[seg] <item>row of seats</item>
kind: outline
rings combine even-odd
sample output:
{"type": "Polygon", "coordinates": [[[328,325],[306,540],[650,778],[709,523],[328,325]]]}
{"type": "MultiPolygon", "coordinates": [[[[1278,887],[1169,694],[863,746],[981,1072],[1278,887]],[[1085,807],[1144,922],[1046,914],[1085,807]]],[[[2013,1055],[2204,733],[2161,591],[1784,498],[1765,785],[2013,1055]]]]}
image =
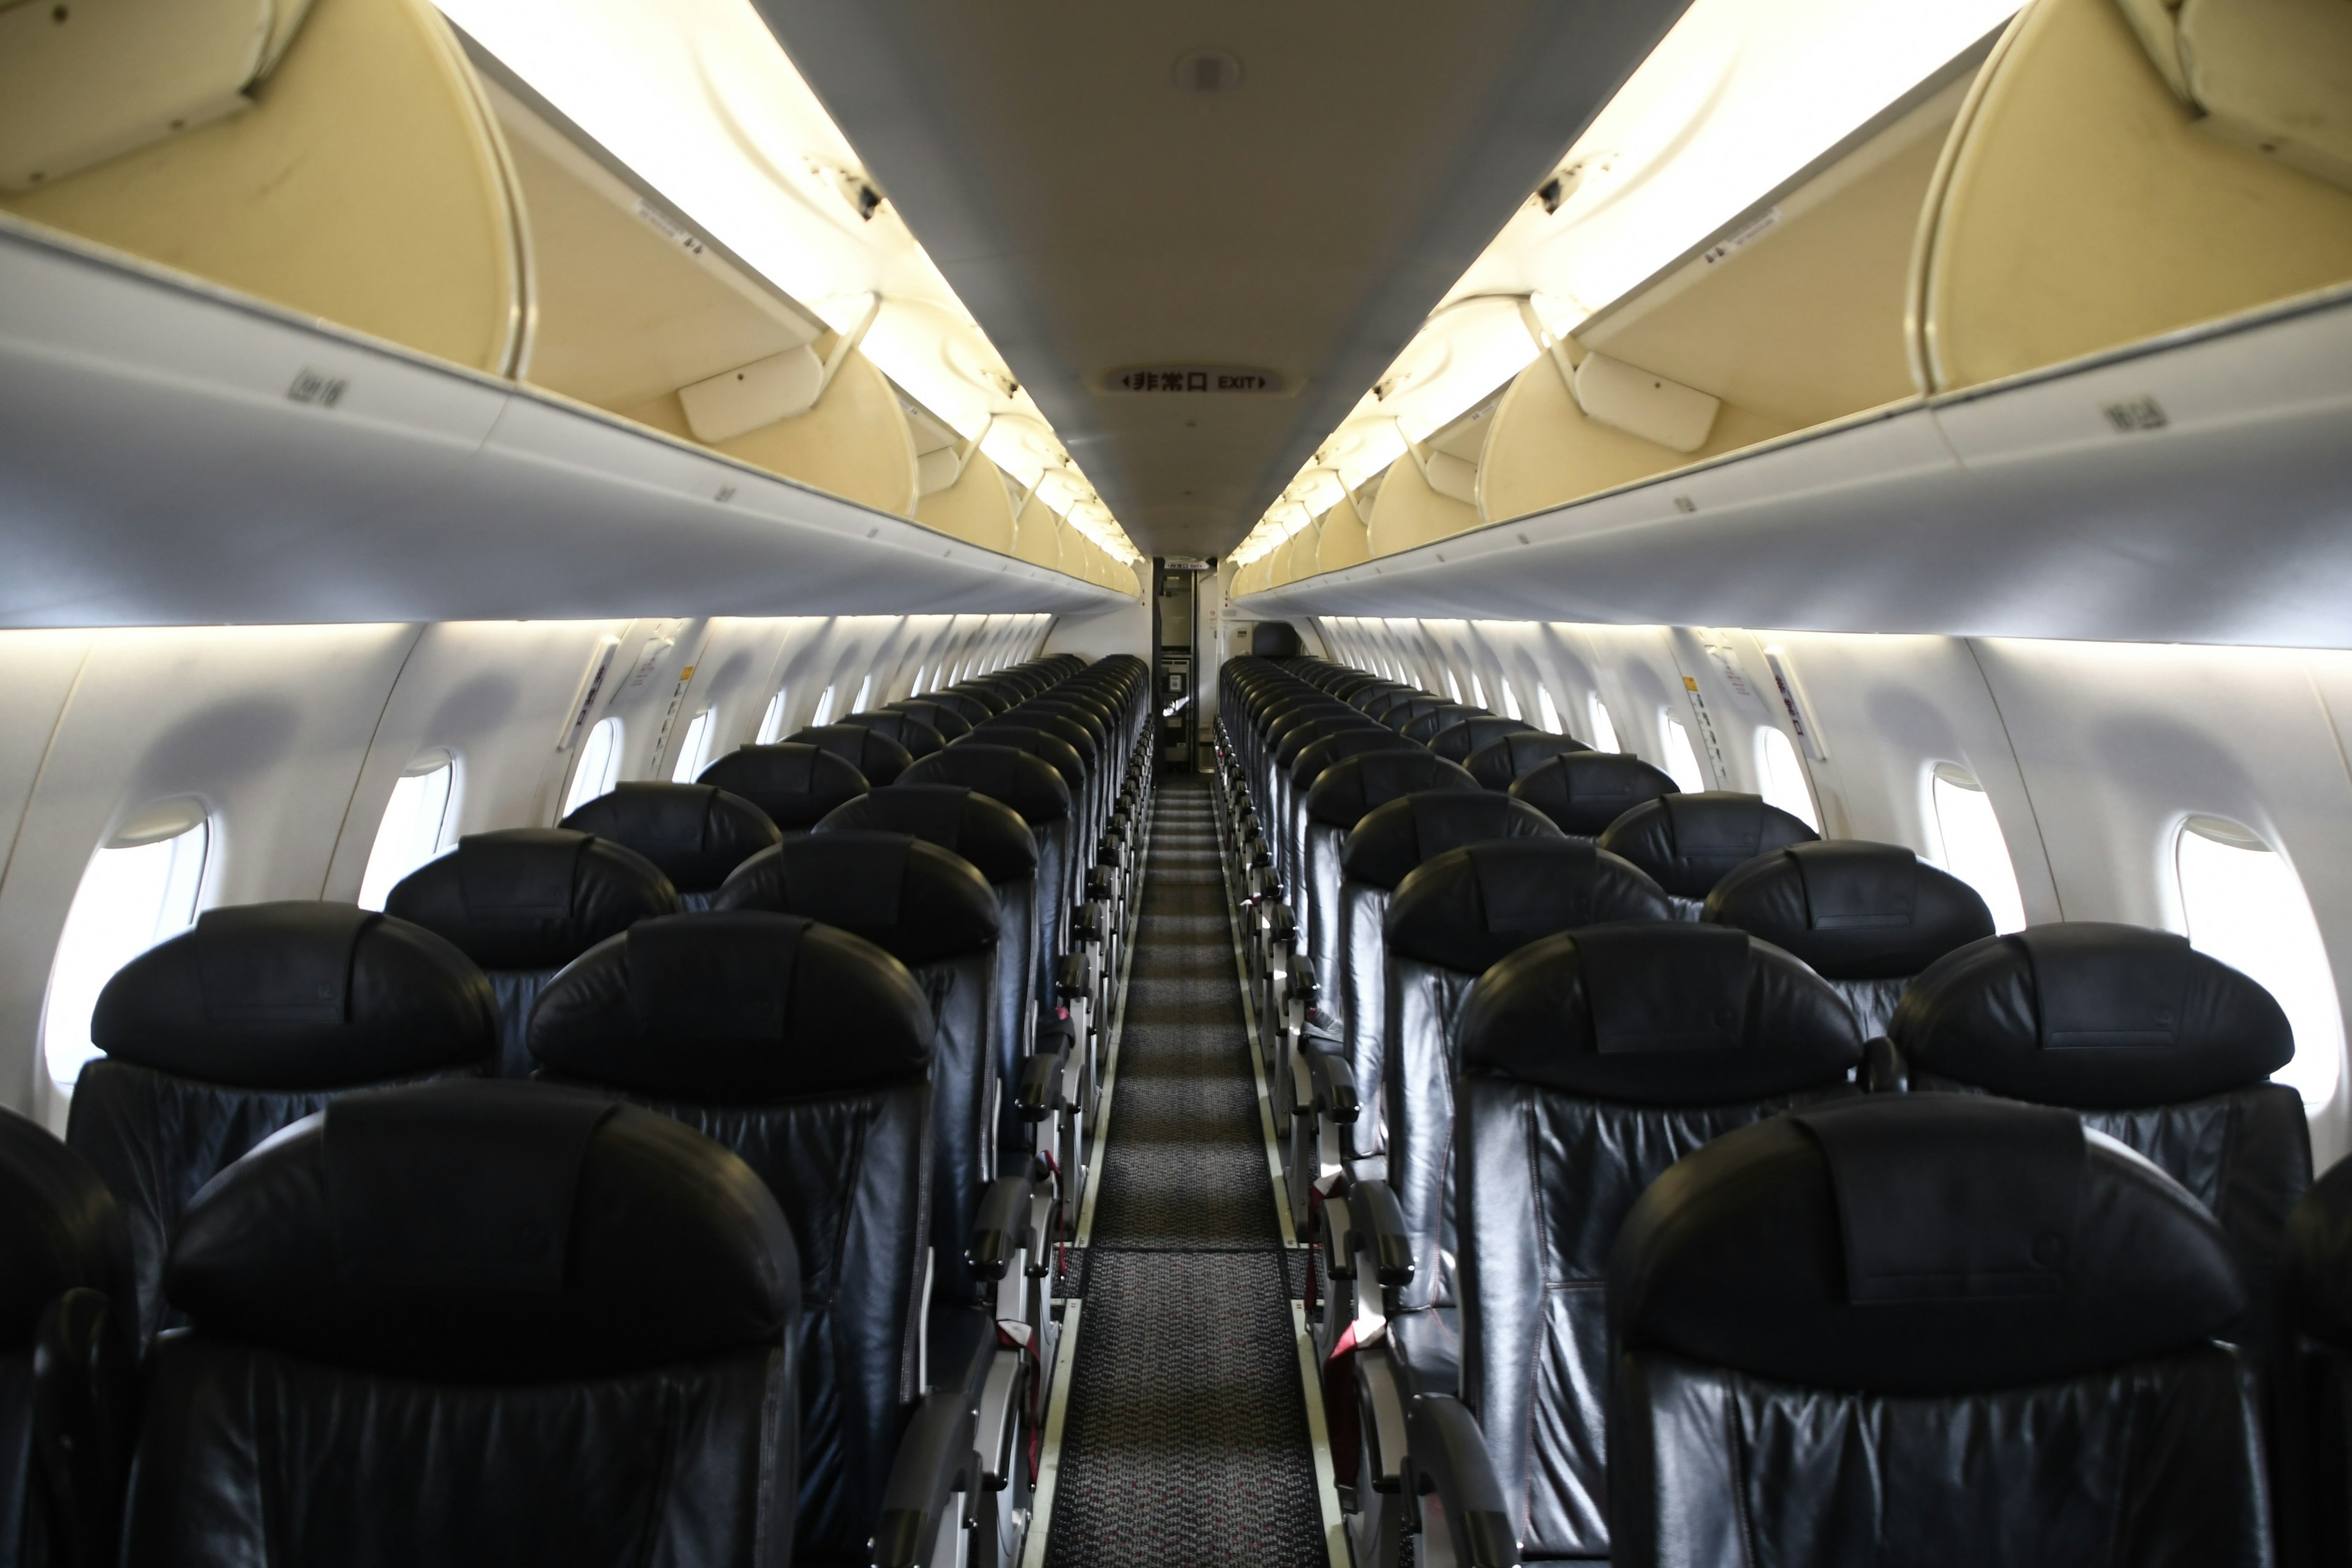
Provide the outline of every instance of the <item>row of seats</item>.
{"type": "Polygon", "coordinates": [[[1898,847],[1822,840],[1754,798],[1653,787],[1638,761],[1576,750],[1313,660],[1229,664],[1219,738],[1227,836],[1261,1000],[1290,1010],[1258,1045],[1289,1056],[1295,1195],[1321,1256],[1325,1400],[1360,1563],[1394,1563],[1415,1528],[1449,1536],[1419,1548],[1465,1563],[1608,1559],[1622,1563],[2159,1560],[2271,1561],[2273,1530],[2296,1561],[2338,1561],[2351,1541],[2341,1410],[2352,1272],[2352,1176],[2311,1185],[2307,1127],[2294,1091],[2266,1080],[2294,1049],[2284,1016],[2262,987],[2164,932],[2078,921],[1999,938],[1972,890],[1898,847]],[[1475,771],[1407,738],[1435,714],[1457,746],[1475,771]],[[1281,762],[1302,723],[1328,731],[1281,762]],[[1383,742],[1363,720],[1410,716],[1383,742]]]}
{"type": "Polygon", "coordinates": [[[0,1168],[33,1379],[0,1400],[21,1441],[12,1500],[37,1562],[1002,1563],[1021,1551],[1051,1353],[1050,1258],[1076,1196],[1067,1153],[1082,1125],[1096,1010],[1115,999],[1117,957],[1150,795],[1146,669],[1137,659],[1061,659],[1011,670],[721,760],[696,784],[625,784],[549,828],[474,835],[395,887],[382,915],[324,902],[225,907],[126,966],[102,993],[64,1142],[18,1121],[0,1130],[0,1168]],[[850,752],[927,746],[875,786],[850,752]]]}

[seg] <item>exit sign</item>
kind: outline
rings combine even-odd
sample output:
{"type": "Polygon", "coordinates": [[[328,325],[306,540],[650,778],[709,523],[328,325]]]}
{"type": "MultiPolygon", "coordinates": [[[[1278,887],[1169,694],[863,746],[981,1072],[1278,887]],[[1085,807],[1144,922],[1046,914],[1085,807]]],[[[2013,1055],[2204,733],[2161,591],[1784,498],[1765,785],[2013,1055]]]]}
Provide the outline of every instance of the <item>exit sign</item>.
{"type": "Polygon", "coordinates": [[[1150,394],[1192,395],[1283,395],[1289,389],[1282,377],[1272,371],[1235,367],[1179,364],[1136,367],[1108,373],[1099,383],[1099,390],[1108,394],[1150,394]]]}

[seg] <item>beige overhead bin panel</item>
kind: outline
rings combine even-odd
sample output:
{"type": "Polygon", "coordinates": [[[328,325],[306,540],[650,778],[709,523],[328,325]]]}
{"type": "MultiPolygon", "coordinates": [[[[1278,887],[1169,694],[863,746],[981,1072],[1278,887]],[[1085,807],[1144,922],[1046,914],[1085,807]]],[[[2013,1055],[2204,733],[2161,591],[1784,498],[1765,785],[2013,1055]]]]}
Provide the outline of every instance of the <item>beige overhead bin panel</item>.
{"type": "Polygon", "coordinates": [[[1344,497],[1328,512],[1323,520],[1317,562],[1318,572],[1332,571],[1360,563],[1370,557],[1369,531],[1353,493],[1344,497]]]}
{"type": "Polygon", "coordinates": [[[2174,93],[2202,113],[2199,126],[2341,186],[2352,188],[2352,8],[2337,0],[2119,0],[2152,61],[2174,93]]]}
{"type": "MultiPolygon", "coordinates": [[[[0,11],[0,123],[22,111],[48,126],[57,117],[38,107],[54,96],[75,106],[74,158],[104,155],[107,104],[121,108],[118,142],[132,149],[0,198],[20,216],[262,299],[482,371],[513,374],[524,362],[529,315],[523,234],[499,133],[447,26],[425,0],[318,0],[309,8],[250,7],[238,36],[251,65],[242,110],[227,98],[194,93],[177,132],[164,106],[185,87],[100,74],[84,89],[79,62],[59,59],[74,85],[44,75],[41,50],[21,48],[6,29],[56,26],[51,5],[21,5],[0,11]],[[42,77],[38,92],[6,79],[14,69],[42,77]],[[145,139],[155,114],[164,114],[163,140],[145,139]]],[[[122,26],[149,42],[140,59],[215,81],[215,37],[163,49],[161,41],[227,15],[211,0],[76,0],[65,27],[122,26]]]]}
{"type": "Polygon", "coordinates": [[[1022,560],[1050,568],[1060,569],[1062,550],[1060,520],[1033,489],[1017,515],[1014,553],[1022,560]]]}
{"type": "Polygon", "coordinates": [[[983,454],[972,451],[960,476],[945,488],[929,490],[920,497],[915,511],[916,521],[946,534],[1006,555],[1017,554],[1015,517],[1012,496],[1001,470],[983,454]]]}
{"type": "Polygon", "coordinates": [[[1479,512],[1472,503],[1433,489],[1413,453],[1407,452],[1387,468],[1368,523],[1368,544],[1372,556],[1385,555],[1462,532],[1479,525],[1479,512]]]}
{"type": "MultiPolygon", "coordinates": [[[[2142,37],[2150,18],[2116,0],[2036,0],[2005,36],[1955,128],[1923,216],[1911,292],[1919,375],[1930,392],[1973,385],[2223,317],[2352,279],[2352,193],[2236,141],[2176,91],[2142,37]]],[[[2343,71],[2342,30],[2313,19],[2344,0],[2321,0],[2301,34],[2314,53],[2335,47],[2334,70],[2343,71]]],[[[2286,0],[2228,0],[2233,7],[2289,17],[2286,0]]],[[[2190,0],[2174,22],[2187,44],[2205,0],[2190,0]]],[[[2241,92],[2234,115],[2266,89],[2241,92]]],[[[2178,71],[2195,53],[2183,48],[2171,63],[2178,71]]]]}

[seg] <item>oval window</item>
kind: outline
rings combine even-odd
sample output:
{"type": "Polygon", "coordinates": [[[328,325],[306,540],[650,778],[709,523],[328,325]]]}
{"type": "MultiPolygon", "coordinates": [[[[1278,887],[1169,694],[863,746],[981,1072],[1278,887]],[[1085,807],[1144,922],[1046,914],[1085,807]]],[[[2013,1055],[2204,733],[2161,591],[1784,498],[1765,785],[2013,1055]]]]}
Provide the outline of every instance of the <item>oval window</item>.
{"type": "Polygon", "coordinates": [[[766,745],[775,743],[782,738],[787,717],[788,693],[786,689],[779,688],[767,705],[758,729],[756,739],[758,744],[766,745]]]}
{"type": "Polygon", "coordinates": [[[1818,834],[1821,830],[1821,821],[1807,776],[1790,740],[1779,728],[1767,725],[1757,731],[1758,765],[1763,799],[1769,804],[1801,818],[1818,834]]]}
{"type": "Polygon", "coordinates": [[[1591,743],[1596,750],[1606,752],[1618,753],[1623,751],[1607,705],[1596,691],[1590,696],[1588,710],[1591,731],[1591,743]]]}
{"type": "Polygon", "coordinates": [[[583,741],[565,800],[562,815],[568,816],[588,802],[612,791],[617,780],[621,752],[622,722],[617,716],[600,720],[583,741]]]}
{"type": "Polygon", "coordinates": [[[357,900],[361,908],[381,910],[394,885],[442,851],[450,818],[456,773],[454,760],[439,754],[415,763],[395,784],[375,836],[357,900]]]}
{"type": "Polygon", "coordinates": [[[692,719],[683,738],[673,768],[673,783],[692,783],[698,775],[707,761],[715,711],[706,708],[692,719]]]}
{"type": "Polygon", "coordinates": [[[43,1055],[51,1079],[69,1091],[85,1064],[100,1054],[89,1037],[92,1013],[102,988],[120,968],[149,948],[190,928],[196,917],[209,846],[209,824],[199,805],[191,801],[169,803],[141,813],[93,855],[77,889],[54,958],[41,1022],[43,1055]]]}
{"type": "Polygon", "coordinates": [[[1673,776],[1683,794],[1703,793],[1708,785],[1685,725],[1669,712],[1662,710],[1660,716],[1664,770],[1673,776]]]}
{"type": "Polygon", "coordinates": [[[1942,868],[1970,885],[1986,902],[1998,932],[2005,933],[2023,929],[2026,923],[2014,867],[1990,797],[1974,777],[1954,763],[1939,763],[1930,774],[1932,816],[1939,842],[1937,858],[1942,868]]]}
{"type": "Polygon", "coordinates": [[[2333,1097],[2340,1078],[2345,1037],[2340,1005],[2323,939],[2305,890],[2289,863],[2259,836],[2231,821],[2202,816],[2189,818],[2179,834],[2174,860],[2187,936],[2196,948],[2256,980],[2279,1002],[2294,1030],[2294,1057],[2273,1077],[2298,1090],[2307,1107],[2316,1108],[2333,1097]]]}

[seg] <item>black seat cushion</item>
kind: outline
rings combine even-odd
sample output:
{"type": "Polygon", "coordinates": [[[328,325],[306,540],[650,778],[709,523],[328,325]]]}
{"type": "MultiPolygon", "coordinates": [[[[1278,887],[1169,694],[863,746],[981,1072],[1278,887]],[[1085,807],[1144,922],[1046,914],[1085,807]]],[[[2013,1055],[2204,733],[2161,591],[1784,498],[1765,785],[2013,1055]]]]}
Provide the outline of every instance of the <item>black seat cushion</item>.
{"type": "MultiPolygon", "coordinates": [[[[1047,763],[1063,780],[1076,800],[1086,800],[1089,770],[1078,749],[1065,736],[1054,732],[1044,724],[1027,724],[1009,716],[976,726],[971,735],[957,750],[983,744],[1023,752],[1047,763]]],[[[936,776],[927,773],[912,782],[924,782],[936,776]]]]}
{"type": "Polygon", "coordinates": [[[1472,845],[1433,858],[1401,881],[1385,917],[1389,952],[1474,976],[1539,938],[1587,925],[1637,920],[1671,921],[1673,912],[1661,889],[1640,868],[1580,839],[1556,837],[1472,845]]]}
{"type": "Polygon", "coordinates": [[[1063,775],[1048,762],[1021,748],[985,742],[976,735],[914,765],[902,782],[908,784],[940,784],[969,789],[1012,808],[1033,829],[1069,817],[1073,797],[1063,775]]]}
{"type": "Polygon", "coordinates": [[[1508,786],[1508,794],[1544,811],[1565,833],[1597,839],[1613,822],[1639,805],[1674,792],[1678,786],[1670,775],[1632,755],[1570,749],[1526,769],[1508,786]]]}
{"type": "Polygon", "coordinates": [[[1034,837],[1018,811],[969,786],[942,784],[909,784],[903,781],[886,791],[872,792],[838,807],[816,825],[815,833],[874,831],[909,834],[969,860],[992,885],[1034,879],[1039,857],[1034,837]]]}
{"type": "Polygon", "coordinates": [[[1431,858],[1468,845],[1491,840],[1560,837],[1559,831],[1542,814],[1506,797],[1444,790],[1417,793],[1391,800],[1365,815],[1350,831],[1341,859],[1346,879],[1392,890],[1414,869],[1431,858]]]}
{"type": "Polygon", "coordinates": [[[902,712],[920,721],[938,731],[943,742],[951,742],[969,733],[972,721],[962,710],[962,705],[925,697],[906,699],[884,704],[882,710],[902,712]]]}
{"type": "Polygon", "coordinates": [[[1592,749],[1586,743],[1569,735],[1549,733],[1525,725],[1492,735],[1461,761],[1485,788],[1506,793],[1520,776],[1555,756],[1592,749]]]}
{"type": "Polygon", "coordinates": [[[799,742],[786,742],[769,745],[747,745],[713,762],[698,775],[698,783],[715,785],[758,806],[783,833],[804,831],[841,805],[867,792],[868,779],[851,760],[825,748],[799,742]]]}
{"type": "Polygon", "coordinates": [[[999,936],[1000,912],[995,892],[975,867],[959,856],[910,835],[877,832],[831,832],[788,841],[758,854],[737,868],[719,890],[712,909],[768,910],[807,917],[868,941],[911,967],[992,947],[999,936]]]}
{"type": "Polygon", "coordinates": [[[1795,816],[1766,804],[1759,796],[1731,791],[1667,795],[1630,808],[1601,833],[1601,847],[1621,855],[1649,872],[1670,895],[1702,900],[1726,873],[1762,854],[1791,844],[1816,840],[1820,836],[1795,816]]]}
{"type": "Polygon", "coordinates": [[[1473,714],[1438,730],[1429,740],[1429,748],[1438,754],[1466,765],[1467,759],[1499,738],[1515,733],[1539,733],[1534,726],[1518,720],[1495,714],[1473,714]]]}
{"type": "Polygon", "coordinates": [[[874,787],[882,787],[896,781],[913,759],[908,749],[877,730],[842,723],[807,727],[786,738],[788,742],[814,746],[835,755],[852,765],[874,787]]]}
{"type": "Polygon", "coordinates": [[[394,887],[387,898],[383,913],[427,929],[456,945],[485,971],[553,969],[637,921],[678,912],[677,889],[651,860],[618,842],[568,829],[522,828],[465,836],[455,849],[426,863],[394,887]]]}
{"type": "Polygon", "coordinates": [[[711,891],[745,858],[781,839],[780,829],[759,805],[711,784],[633,781],[585,804],[563,818],[561,826],[615,840],[646,857],[663,871],[686,899],[711,891]]]}
{"type": "Polygon", "coordinates": [[[834,721],[835,725],[866,728],[898,743],[912,758],[930,754],[941,749],[945,743],[944,738],[935,727],[909,713],[883,710],[849,714],[834,721]]]}
{"type": "Polygon", "coordinates": [[[1402,732],[1408,738],[1427,747],[1440,731],[1469,719],[1491,716],[1483,709],[1469,704],[1448,702],[1418,714],[1403,727],[1402,732]]]}
{"type": "Polygon", "coordinates": [[[1418,748],[1408,752],[1372,751],[1351,756],[1328,767],[1305,794],[1304,807],[1308,822],[1352,830],[1370,810],[1407,795],[1428,791],[1477,792],[1475,781],[1458,765],[1418,748]]]}

